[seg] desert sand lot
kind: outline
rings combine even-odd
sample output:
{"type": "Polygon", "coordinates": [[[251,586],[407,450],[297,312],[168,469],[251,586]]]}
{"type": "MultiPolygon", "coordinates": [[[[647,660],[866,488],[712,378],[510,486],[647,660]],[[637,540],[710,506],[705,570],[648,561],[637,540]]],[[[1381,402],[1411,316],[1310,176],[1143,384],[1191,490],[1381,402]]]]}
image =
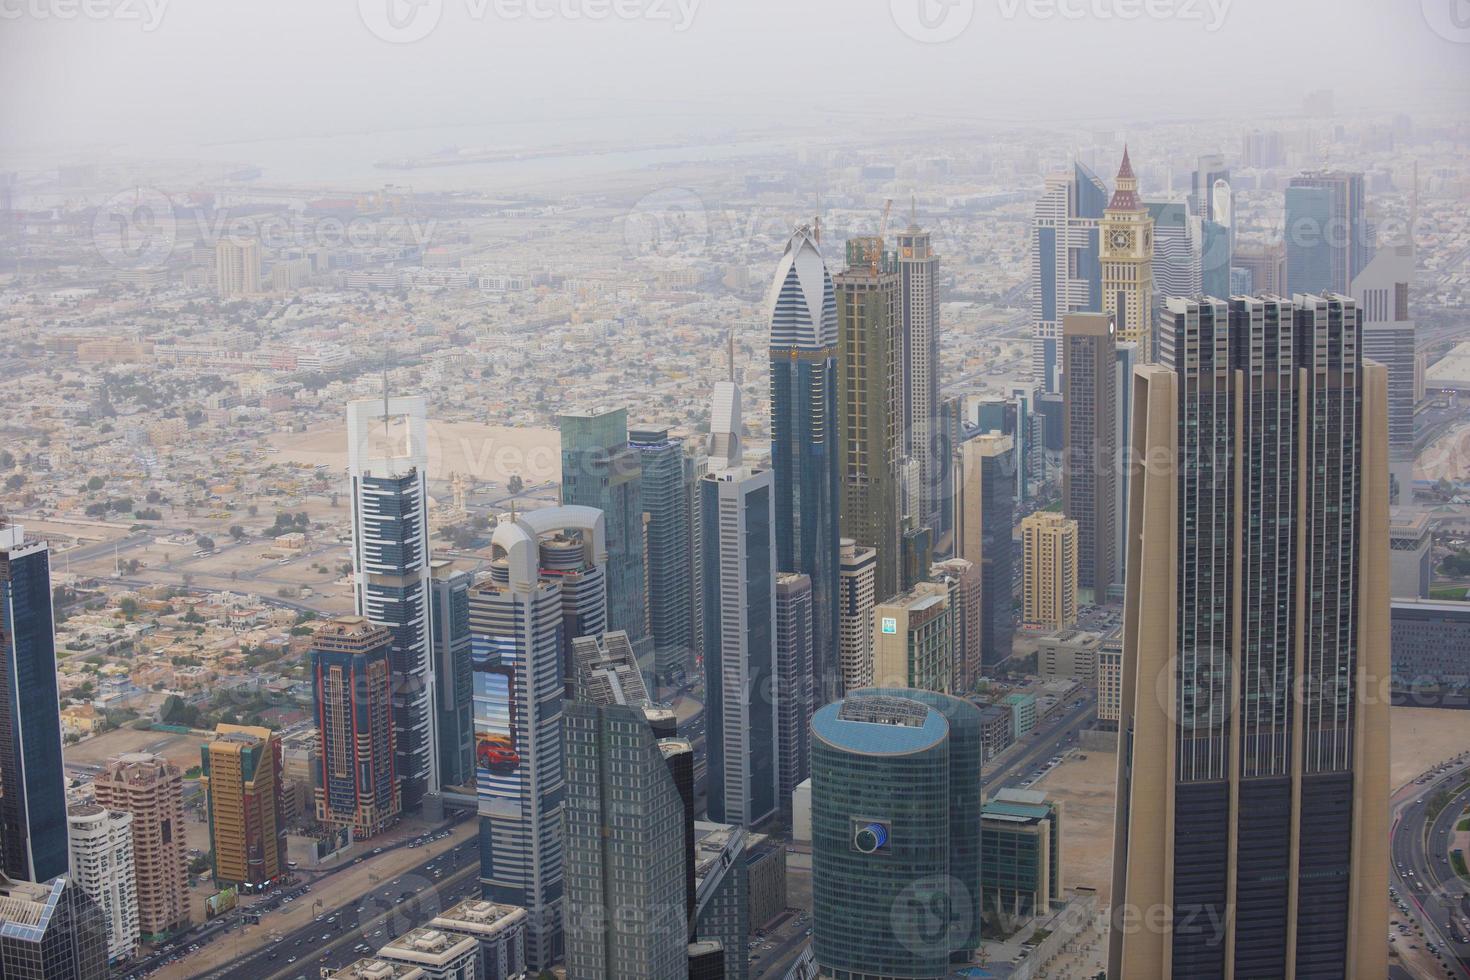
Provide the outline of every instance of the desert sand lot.
{"type": "MultiPolygon", "coordinates": [[[[560,436],[556,430],[497,426],[457,422],[431,422],[427,425],[428,474],[431,480],[445,480],[457,472],[477,481],[504,484],[511,475],[520,475],[527,486],[560,480],[560,436]]],[[[347,464],[347,436],[345,426],[313,429],[305,433],[275,434],[268,439],[269,446],[280,451],[277,460],[311,466],[325,465],[334,472],[344,471],[347,464]]]]}
{"type": "Polygon", "coordinates": [[[126,726],[64,747],[64,758],[67,763],[81,765],[103,765],[110,759],[129,752],[146,752],[163,756],[183,771],[200,765],[200,747],[204,739],[198,736],[152,731],[139,731],[126,726]]]}
{"type": "MultiPolygon", "coordinates": [[[[1074,753],[1033,787],[1063,803],[1062,830],[1065,887],[1088,886],[1096,888],[1100,907],[1110,902],[1111,856],[1117,755],[1112,752],[1084,751],[1074,753]]],[[[1390,784],[1395,788],[1417,777],[1425,768],[1470,748],[1470,711],[1406,707],[1391,708],[1392,738],[1390,784]]]]}

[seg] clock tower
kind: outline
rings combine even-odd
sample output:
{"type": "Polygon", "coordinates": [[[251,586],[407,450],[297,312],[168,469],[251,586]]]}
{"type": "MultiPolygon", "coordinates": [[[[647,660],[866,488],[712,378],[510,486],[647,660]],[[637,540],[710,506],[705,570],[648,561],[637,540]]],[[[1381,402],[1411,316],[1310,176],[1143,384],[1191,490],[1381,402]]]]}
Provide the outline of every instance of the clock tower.
{"type": "Polygon", "coordinates": [[[1103,310],[1114,315],[1118,341],[1137,341],[1139,362],[1153,362],[1153,284],[1152,280],[1153,220],[1137,194],[1137,183],[1125,145],[1122,162],[1116,178],[1115,189],[1100,225],[1103,310]]]}

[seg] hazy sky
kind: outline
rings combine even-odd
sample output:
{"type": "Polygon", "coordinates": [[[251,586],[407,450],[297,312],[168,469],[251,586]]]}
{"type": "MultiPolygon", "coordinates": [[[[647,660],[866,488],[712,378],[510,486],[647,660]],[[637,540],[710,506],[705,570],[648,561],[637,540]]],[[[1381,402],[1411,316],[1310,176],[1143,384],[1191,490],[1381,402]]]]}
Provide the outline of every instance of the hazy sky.
{"type": "Polygon", "coordinates": [[[0,0],[0,154],[21,149],[185,147],[216,142],[470,123],[491,126],[528,119],[543,121],[559,140],[602,139],[619,133],[684,135],[697,124],[760,127],[785,118],[801,123],[870,103],[882,113],[955,120],[1077,123],[1223,117],[1296,109],[1305,91],[1331,86],[1340,111],[1468,107],[1470,88],[1470,0],[497,0],[0,0]]]}

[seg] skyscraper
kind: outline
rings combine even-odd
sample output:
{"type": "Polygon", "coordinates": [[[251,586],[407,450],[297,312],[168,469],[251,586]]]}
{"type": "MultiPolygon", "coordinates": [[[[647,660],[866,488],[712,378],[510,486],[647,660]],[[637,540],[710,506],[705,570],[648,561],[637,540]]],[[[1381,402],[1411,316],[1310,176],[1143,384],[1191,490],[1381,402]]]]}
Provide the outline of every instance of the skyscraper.
{"type": "Polygon", "coordinates": [[[433,655],[438,703],[439,768],[441,785],[454,786],[472,785],[474,781],[472,713],[472,679],[468,609],[468,591],[473,579],[468,571],[456,568],[452,561],[432,560],[430,564],[430,593],[433,655]]]}
{"type": "Polygon", "coordinates": [[[772,493],[777,567],[810,575],[813,587],[815,700],[819,705],[831,699],[839,681],[836,658],[841,441],[837,405],[838,314],[833,281],[823,261],[815,231],[803,225],[792,234],[776,270],[768,300],[770,347],[772,493]]]}
{"type": "Polygon", "coordinates": [[[943,584],[948,588],[953,642],[952,674],[949,690],[960,695],[968,695],[983,674],[983,662],[981,645],[982,595],[981,567],[963,558],[953,558],[934,564],[929,571],[929,577],[933,582],[943,584]]]}
{"type": "Polygon", "coordinates": [[[6,980],[103,980],[108,974],[108,929],[101,911],[77,883],[62,875],[42,883],[12,880],[0,875],[0,959],[6,980]]]}
{"type": "Polygon", "coordinates": [[[1352,282],[1352,293],[1363,316],[1363,355],[1383,365],[1387,368],[1391,503],[1412,504],[1414,472],[1416,458],[1414,424],[1416,397],[1416,325],[1409,313],[1409,296],[1414,274],[1414,248],[1412,243],[1380,248],[1352,282]]]}
{"type": "Polygon", "coordinates": [[[948,468],[939,395],[941,384],[939,303],[937,288],[939,261],[932,247],[931,235],[912,220],[906,229],[895,236],[901,326],[898,349],[901,371],[896,387],[902,411],[899,452],[915,462],[918,505],[907,512],[918,526],[939,530],[942,525],[940,510],[947,486],[943,477],[948,468]]]}
{"type": "Polygon", "coordinates": [[[1226,976],[1377,977],[1388,973],[1382,929],[1387,913],[1387,700],[1373,695],[1389,672],[1389,641],[1386,377],[1382,366],[1362,362],[1360,313],[1349,297],[1297,295],[1294,299],[1171,300],[1161,336],[1161,364],[1137,371],[1126,612],[1113,892],[1114,909],[1172,908],[1172,920],[1165,929],[1112,927],[1108,975],[1205,978],[1226,976]]]}
{"type": "Polygon", "coordinates": [[[563,845],[561,824],[565,792],[562,744],[563,708],[567,670],[562,658],[563,605],[559,578],[541,574],[541,537],[566,529],[578,530],[595,558],[607,560],[604,513],[591,507],[564,506],[523,513],[497,526],[492,536],[493,559],[488,577],[474,584],[469,593],[477,789],[479,800],[482,898],[527,909],[529,920],[526,945],[528,965],[535,970],[548,969],[562,951],[563,845]]]}
{"type": "Polygon", "coordinates": [[[258,295],[261,291],[261,264],[260,243],[252,239],[239,241],[226,237],[215,242],[215,273],[218,296],[223,300],[258,295]]]}
{"type": "Polygon", "coordinates": [[[274,733],[263,727],[219,724],[213,739],[201,746],[201,775],[198,782],[206,804],[215,883],[241,886],[248,890],[262,887],[279,879],[286,871],[286,830],[281,807],[281,743],[274,733]]]}
{"type": "Polygon", "coordinates": [[[136,952],[139,940],[138,899],[134,860],[131,813],[112,810],[96,803],[73,803],[68,810],[69,833],[72,858],[72,879],[100,910],[107,925],[107,948],[109,961],[130,957],[136,952]]]}
{"type": "Polygon", "coordinates": [[[957,474],[956,539],[958,556],[979,567],[981,579],[980,649],[982,666],[989,666],[1008,658],[1012,651],[1015,623],[1013,611],[1014,579],[1014,490],[1017,464],[1011,436],[967,430],[961,437],[957,474]]]}
{"type": "Polygon", "coordinates": [[[773,515],[773,474],[742,467],[706,474],[700,482],[703,558],[704,667],[707,711],[708,811],[711,820],[751,827],[770,817],[777,810],[777,699],[769,695],[776,676],[776,542],[773,515]]]}
{"type": "Polygon", "coordinates": [[[1108,193],[1102,181],[1081,163],[1075,163],[1070,171],[1047,176],[1043,196],[1034,206],[1031,224],[1031,276],[1032,377],[1048,392],[1059,392],[1064,356],[1061,346],[1062,317],[1071,312],[1102,310],[1102,274],[1099,245],[1099,226],[1108,203],[1108,193]]]}
{"type": "Polygon", "coordinates": [[[1137,192],[1137,182],[1125,147],[1123,159],[1115,181],[1115,189],[1102,219],[1100,241],[1101,252],[1103,311],[1113,316],[1118,340],[1137,342],[1144,351],[1151,351],[1154,314],[1152,267],[1153,261],[1153,221],[1137,192]]]}
{"type": "Polygon", "coordinates": [[[873,681],[873,611],[876,600],[876,577],[877,555],[873,549],[860,547],[853,540],[845,538],[841,540],[839,591],[839,664],[843,693],[870,685],[873,681]]]}
{"type": "Polygon", "coordinates": [[[608,558],[606,570],[607,629],[625,631],[633,643],[646,676],[654,674],[654,651],[649,635],[640,452],[629,444],[626,408],[563,414],[560,418],[562,477],[561,497],[563,505],[595,507],[604,513],[608,558]]]}
{"type": "MultiPolygon", "coordinates": [[[[901,561],[900,456],[904,451],[903,361],[904,345],[900,332],[899,280],[890,257],[884,254],[882,238],[862,237],[847,241],[847,268],[832,278],[838,309],[838,401],[840,433],[842,490],[839,527],[842,536],[877,550],[879,594],[889,595],[899,590],[901,561]]],[[[924,498],[922,472],[916,472],[917,499],[924,498]]]]}
{"type": "Polygon", "coordinates": [[[875,606],[874,661],[874,682],[881,686],[894,686],[950,693],[954,672],[955,646],[954,609],[951,604],[948,585],[922,581],[909,590],[875,606]]]}
{"type": "MultiPolygon", "coordinates": [[[[599,561],[583,538],[559,529],[554,533],[543,536],[538,541],[539,565],[542,581],[558,583],[562,610],[560,669],[569,695],[575,682],[573,643],[578,637],[600,634],[607,630],[606,555],[599,561]]],[[[536,514],[543,527],[549,527],[543,522],[551,511],[541,511],[536,514]]]]}
{"type": "Polygon", "coordinates": [[[428,455],[426,406],[423,397],[386,397],[381,400],[359,400],[348,403],[348,460],[353,520],[353,582],[356,614],[388,629],[393,639],[390,656],[394,682],[395,772],[400,783],[401,806],[405,811],[420,808],[426,795],[439,794],[436,678],[432,644],[427,474],[428,455]]]}
{"type": "Polygon", "coordinates": [[[651,721],[662,714],[649,700],[624,633],[578,639],[578,658],[588,682],[579,684],[578,699],[566,703],[566,915],[566,964],[569,976],[629,980],[673,980],[687,976],[687,945],[689,934],[692,816],[676,773],[682,769],[692,773],[692,747],[686,739],[659,737],[651,721]]]}
{"type": "Polygon", "coordinates": [[[979,709],[965,700],[931,692],[891,688],[860,690],[817,711],[812,726],[812,852],[813,952],[823,975],[899,977],[935,980],[949,976],[952,955],[968,955],[980,940],[980,765],[983,749],[979,709]]]}
{"type": "Polygon", "coordinates": [[[186,842],[183,826],[182,775],[179,769],[160,756],[132,752],[110,761],[93,782],[97,802],[106,808],[132,814],[133,868],[136,880],[140,937],[154,941],[187,927],[190,918],[186,842]]]}
{"type": "Polygon", "coordinates": [[[790,809],[792,792],[808,775],[809,746],[808,735],[812,709],[812,680],[810,668],[813,626],[811,581],[807,575],[787,572],[777,574],[775,592],[776,681],[771,690],[777,705],[777,745],[778,805],[783,810],[790,809]]]}
{"type": "Polygon", "coordinates": [[[312,637],[309,659],[320,745],[320,768],[315,781],[317,819],[325,825],[351,827],[355,838],[365,840],[396,822],[400,811],[400,788],[394,777],[394,731],[392,720],[391,632],[360,617],[338,617],[319,626],[312,637]]]}
{"type": "Polygon", "coordinates": [[[67,813],[59,707],[49,550],[44,542],[26,542],[22,527],[0,521],[0,682],[0,847],[3,851],[4,875],[12,879],[42,882],[66,873],[68,868],[67,813]]]}
{"type": "Polygon", "coordinates": [[[1374,251],[1373,232],[1367,220],[1363,173],[1342,171],[1312,171],[1292,177],[1285,191],[1286,295],[1304,294],[1349,293],[1354,279],[1365,269],[1374,251]]]}
{"type": "Polygon", "coordinates": [[[666,429],[645,427],[629,432],[629,442],[641,457],[640,507],[647,518],[648,615],[655,652],[655,680],[658,685],[679,683],[690,669],[693,578],[689,538],[691,485],[686,476],[683,446],[669,437],[666,429]]]}
{"type": "Polygon", "coordinates": [[[1116,574],[1118,478],[1115,328],[1111,314],[1068,314],[1063,325],[1067,364],[1064,388],[1063,512],[1078,525],[1078,587],[1090,590],[1094,602],[1103,603],[1116,574]]]}
{"type": "Polygon", "coordinates": [[[1027,516],[1021,523],[1023,554],[1023,622],[1055,631],[1076,624],[1077,611],[1078,565],[1078,539],[1077,522],[1057,513],[1041,511],[1027,516]]]}
{"type": "Polygon", "coordinates": [[[1136,342],[1118,342],[1114,348],[1114,386],[1117,403],[1113,444],[1116,448],[1118,463],[1115,469],[1115,538],[1114,553],[1116,557],[1115,581],[1122,582],[1125,578],[1127,524],[1129,481],[1130,474],[1126,464],[1125,448],[1130,445],[1132,418],[1132,379],[1135,367],[1141,363],[1142,348],[1136,342]]]}

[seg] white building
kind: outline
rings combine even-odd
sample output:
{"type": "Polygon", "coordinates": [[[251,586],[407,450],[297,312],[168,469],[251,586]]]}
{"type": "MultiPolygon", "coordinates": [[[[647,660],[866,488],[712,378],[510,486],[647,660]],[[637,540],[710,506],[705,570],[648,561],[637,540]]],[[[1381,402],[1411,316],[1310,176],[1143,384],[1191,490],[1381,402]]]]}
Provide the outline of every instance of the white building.
{"type": "Polygon", "coordinates": [[[108,928],[108,958],[111,963],[136,953],[140,934],[132,829],[133,817],[131,813],[108,809],[96,803],[75,803],[68,808],[68,830],[73,880],[102,911],[108,928]]]}
{"type": "Polygon", "coordinates": [[[417,928],[387,944],[377,952],[378,958],[393,963],[403,964],[418,968],[426,980],[478,980],[478,945],[474,939],[429,928],[417,928]]]}
{"type": "Polygon", "coordinates": [[[839,592],[839,633],[838,656],[844,693],[871,686],[873,682],[873,612],[875,604],[877,554],[875,549],[859,546],[853,539],[845,538],[840,541],[839,592]]]}
{"type": "Polygon", "coordinates": [[[481,976],[498,980],[523,980],[527,977],[525,947],[527,917],[525,909],[470,898],[438,914],[429,924],[429,928],[452,935],[473,938],[478,944],[481,976]]]}

